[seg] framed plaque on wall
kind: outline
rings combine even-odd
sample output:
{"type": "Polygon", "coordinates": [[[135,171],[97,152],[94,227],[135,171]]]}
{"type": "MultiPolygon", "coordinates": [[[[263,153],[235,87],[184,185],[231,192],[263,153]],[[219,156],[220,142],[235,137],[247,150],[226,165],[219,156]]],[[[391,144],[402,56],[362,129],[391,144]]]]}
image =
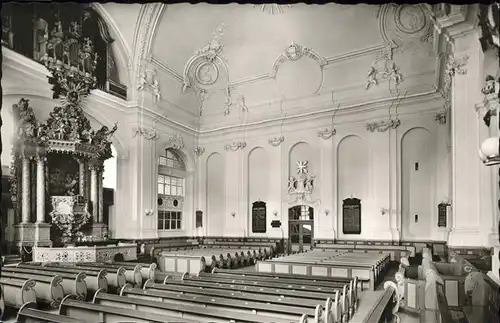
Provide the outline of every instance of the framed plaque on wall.
{"type": "Polygon", "coordinates": [[[258,201],[253,203],[252,208],[252,232],[255,233],[265,233],[266,231],[267,224],[266,217],[266,203],[261,201],[258,201]]]}
{"type": "Polygon", "coordinates": [[[202,225],[203,221],[203,212],[199,210],[195,212],[196,216],[196,228],[204,226],[202,225]]]}
{"type": "Polygon", "coordinates": [[[356,198],[348,198],[343,200],[342,212],[343,224],[343,234],[361,234],[361,200],[356,198]]]}
{"type": "Polygon", "coordinates": [[[448,206],[449,204],[444,203],[440,203],[438,206],[438,227],[447,227],[447,212],[448,206]]]}

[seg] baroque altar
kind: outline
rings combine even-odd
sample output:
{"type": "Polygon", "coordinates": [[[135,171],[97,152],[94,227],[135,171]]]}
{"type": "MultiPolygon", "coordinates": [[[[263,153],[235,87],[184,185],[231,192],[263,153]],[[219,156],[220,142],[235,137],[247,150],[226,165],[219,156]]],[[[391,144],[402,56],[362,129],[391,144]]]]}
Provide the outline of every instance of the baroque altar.
{"type": "Polygon", "coordinates": [[[67,245],[73,243],[78,235],[85,231],[90,233],[94,240],[103,240],[107,234],[107,227],[103,222],[103,162],[112,156],[110,137],[117,129],[116,123],[110,131],[106,125],[96,131],[92,129],[82,107],[81,103],[97,85],[94,73],[98,58],[93,52],[92,40],[82,37],[81,26],[75,21],[67,31],[62,31],[60,23],[56,23],[49,39],[47,50],[41,59],[51,74],[48,78],[53,87],[53,97],[61,101],[54,108],[45,122],[38,121],[28,99],[23,98],[13,106],[13,114],[17,123],[18,135],[13,145],[11,171],[12,175],[11,192],[16,212],[20,217],[16,226],[16,243],[19,248],[38,246],[67,245]]]}

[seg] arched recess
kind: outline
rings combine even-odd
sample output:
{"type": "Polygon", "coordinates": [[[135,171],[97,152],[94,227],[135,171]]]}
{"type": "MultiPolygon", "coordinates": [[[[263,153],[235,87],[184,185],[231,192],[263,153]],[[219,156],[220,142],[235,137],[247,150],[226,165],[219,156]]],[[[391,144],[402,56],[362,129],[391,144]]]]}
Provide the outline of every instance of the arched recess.
{"type": "Polygon", "coordinates": [[[420,127],[416,127],[410,129],[404,133],[401,139],[401,210],[402,214],[401,219],[401,239],[406,240],[415,240],[430,239],[435,223],[435,208],[433,198],[435,194],[435,183],[434,179],[436,175],[436,159],[435,140],[427,128],[420,127]]]}
{"type": "Polygon", "coordinates": [[[122,35],[113,19],[111,17],[101,3],[96,2],[92,2],[90,5],[95,11],[103,20],[108,28],[109,33],[114,40],[111,45],[114,56],[118,61],[116,65],[120,80],[123,84],[130,88],[131,84],[129,65],[129,58],[131,55],[131,51],[124,40],[122,35]]]}
{"type": "Polygon", "coordinates": [[[189,183],[187,176],[187,170],[185,164],[185,156],[181,150],[171,147],[165,149],[160,154],[157,162],[158,166],[157,181],[157,230],[161,232],[176,231],[185,230],[190,223],[187,219],[189,218],[188,208],[185,207],[186,199],[191,197],[186,197],[186,187],[189,183]]]}
{"type": "Polygon", "coordinates": [[[288,156],[289,156],[288,175],[292,176],[296,175],[297,171],[297,162],[302,161],[308,161],[308,169],[311,173],[311,169],[314,167],[313,163],[315,163],[311,159],[312,155],[312,151],[310,145],[306,142],[302,141],[294,144],[290,148],[288,156]]]}
{"type": "Polygon", "coordinates": [[[269,180],[270,173],[269,172],[269,158],[266,150],[261,147],[256,147],[249,152],[248,159],[248,209],[249,233],[263,233],[262,230],[258,229],[254,232],[252,228],[257,228],[252,222],[259,222],[259,219],[254,218],[252,213],[253,203],[258,202],[268,202],[269,180]]]}
{"type": "Polygon", "coordinates": [[[224,159],[222,155],[218,153],[213,153],[207,158],[206,173],[207,178],[206,183],[206,192],[207,210],[206,215],[207,231],[207,235],[212,236],[223,236],[225,225],[225,170],[224,159]]]}
{"type": "MultiPolygon", "coordinates": [[[[345,236],[343,232],[344,225],[343,212],[343,201],[348,198],[354,197],[360,199],[362,205],[364,199],[368,198],[369,161],[369,148],[365,140],[355,135],[349,135],[341,139],[337,147],[337,178],[335,191],[337,192],[337,227],[338,237],[341,238],[345,236]]],[[[374,226],[376,220],[363,213],[363,208],[361,208],[361,213],[359,218],[349,218],[349,225],[357,226],[361,226],[361,236],[369,232],[370,228],[374,226]]]]}

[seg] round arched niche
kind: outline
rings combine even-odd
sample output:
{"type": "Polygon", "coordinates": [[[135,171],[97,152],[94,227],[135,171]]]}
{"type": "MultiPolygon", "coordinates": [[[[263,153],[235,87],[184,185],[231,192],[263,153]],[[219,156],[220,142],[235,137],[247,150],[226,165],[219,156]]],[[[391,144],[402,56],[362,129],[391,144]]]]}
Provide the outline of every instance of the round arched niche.
{"type": "Polygon", "coordinates": [[[290,148],[289,155],[289,170],[288,172],[289,176],[293,176],[297,174],[297,163],[307,161],[308,163],[308,170],[310,173],[314,163],[313,158],[311,146],[306,142],[302,141],[295,144],[290,148]]]}

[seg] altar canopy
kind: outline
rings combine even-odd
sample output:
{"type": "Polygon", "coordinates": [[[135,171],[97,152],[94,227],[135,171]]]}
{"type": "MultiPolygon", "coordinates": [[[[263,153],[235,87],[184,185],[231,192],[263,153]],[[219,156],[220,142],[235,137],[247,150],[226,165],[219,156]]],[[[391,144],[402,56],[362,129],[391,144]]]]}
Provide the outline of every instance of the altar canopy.
{"type": "Polygon", "coordinates": [[[56,105],[45,122],[37,120],[28,100],[23,98],[13,106],[13,112],[17,123],[18,135],[13,146],[12,179],[11,191],[14,204],[21,218],[16,228],[16,243],[18,247],[65,245],[70,244],[81,235],[91,235],[94,240],[106,239],[107,228],[103,221],[103,161],[112,157],[110,137],[117,129],[117,124],[110,130],[106,125],[94,132],[80,104],[96,85],[94,73],[99,57],[94,53],[92,40],[82,32],[83,21],[75,21],[64,31],[61,24],[57,22],[48,39],[46,51],[40,59],[50,72],[49,83],[53,85],[54,99],[59,99],[60,103],[56,105]]]}

